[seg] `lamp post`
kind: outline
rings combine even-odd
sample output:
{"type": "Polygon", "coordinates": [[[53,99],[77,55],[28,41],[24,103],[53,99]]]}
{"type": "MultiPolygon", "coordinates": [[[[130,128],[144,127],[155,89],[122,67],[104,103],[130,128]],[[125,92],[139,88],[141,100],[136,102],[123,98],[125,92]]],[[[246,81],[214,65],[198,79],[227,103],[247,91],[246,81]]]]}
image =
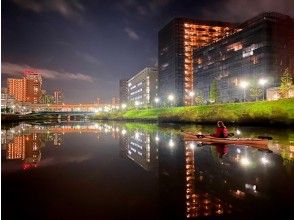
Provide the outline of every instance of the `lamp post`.
{"type": "Polygon", "coordinates": [[[246,95],[246,88],[248,87],[249,83],[246,81],[241,81],[240,86],[242,89],[243,87],[243,97],[245,103],[246,95]]]}
{"type": "Polygon", "coordinates": [[[127,106],[124,102],[121,106],[122,109],[125,109],[127,106]]]}
{"type": "Polygon", "coordinates": [[[154,102],[156,103],[156,107],[158,107],[158,102],[159,104],[160,100],[158,97],[155,97],[154,102]]]}
{"type": "Polygon", "coordinates": [[[265,99],[265,89],[264,88],[265,84],[269,81],[267,79],[262,78],[258,80],[260,81],[258,82],[260,86],[261,85],[263,92],[263,102],[265,99]]]}
{"type": "Polygon", "coordinates": [[[139,101],[135,101],[135,105],[137,108],[140,104],[140,102],[139,101]]]}
{"type": "Polygon", "coordinates": [[[171,107],[172,106],[174,99],[174,95],[170,94],[169,96],[168,94],[168,99],[171,103],[171,107]]]}
{"type": "Polygon", "coordinates": [[[189,95],[191,98],[191,107],[193,104],[193,98],[195,95],[195,94],[192,90],[191,92],[190,90],[189,95]]]}

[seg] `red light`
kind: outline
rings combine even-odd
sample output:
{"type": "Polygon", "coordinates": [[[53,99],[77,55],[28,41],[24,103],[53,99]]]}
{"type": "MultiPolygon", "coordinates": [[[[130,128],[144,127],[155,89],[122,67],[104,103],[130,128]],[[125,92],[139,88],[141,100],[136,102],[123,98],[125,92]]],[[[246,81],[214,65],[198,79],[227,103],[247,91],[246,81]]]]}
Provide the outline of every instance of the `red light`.
{"type": "Polygon", "coordinates": [[[23,171],[24,170],[28,170],[34,168],[38,167],[37,166],[37,164],[35,163],[23,163],[22,166],[23,171]]]}
{"type": "Polygon", "coordinates": [[[23,72],[24,75],[37,74],[37,71],[32,69],[25,69],[23,72]]]}

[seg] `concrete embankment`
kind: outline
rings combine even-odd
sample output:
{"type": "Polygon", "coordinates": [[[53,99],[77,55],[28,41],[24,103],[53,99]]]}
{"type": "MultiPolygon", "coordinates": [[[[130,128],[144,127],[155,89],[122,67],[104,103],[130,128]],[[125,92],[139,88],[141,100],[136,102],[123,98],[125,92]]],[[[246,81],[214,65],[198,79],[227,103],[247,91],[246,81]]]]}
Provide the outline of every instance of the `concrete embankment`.
{"type": "Polygon", "coordinates": [[[1,114],[1,122],[4,123],[18,122],[25,121],[42,121],[55,120],[59,119],[57,117],[57,115],[46,115],[30,114],[26,115],[10,114],[1,114]]]}

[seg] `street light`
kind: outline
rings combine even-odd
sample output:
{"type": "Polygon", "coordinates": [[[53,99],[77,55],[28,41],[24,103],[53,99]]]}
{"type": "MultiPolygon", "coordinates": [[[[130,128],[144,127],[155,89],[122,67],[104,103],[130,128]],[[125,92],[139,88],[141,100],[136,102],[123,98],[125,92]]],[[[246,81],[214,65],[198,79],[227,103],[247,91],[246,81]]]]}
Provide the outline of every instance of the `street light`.
{"type": "Polygon", "coordinates": [[[264,88],[265,84],[269,81],[266,79],[262,78],[258,80],[260,81],[258,83],[262,86],[263,92],[263,100],[265,100],[265,89],[264,88]]]}
{"type": "Polygon", "coordinates": [[[240,83],[240,87],[243,88],[243,95],[244,101],[245,103],[246,95],[246,89],[248,86],[250,84],[246,81],[241,81],[240,83]]]}
{"type": "Polygon", "coordinates": [[[195,94],[192,90],[191,92],[190,90],[189,95],[191,98],[191,105],[193,105],[193,98],[195,95],[195,94]]]}
{"type": "Polygon", "coordinates": [[[122,109],[125,109],[127,106],[124,102],[121,106],[122,109]]]}
{"type": "Polygon", "coordinates": [[[170,94],[169,96],[168,94],[168,99],[171,103],[172,106],[172,102],[174,101],[174,95],[170,94]]]}
{"type": "Polygon", "coordinates": [[[139,101],[135,101],[135,105],[136,107],[140,105],[140,102],[139,101]]]}
{"type": "Polygon", "coordinates": [[[154,102],[156,103],[156,107],[160,101],[161,100],[157,97],[155,97],[154,102]]]}

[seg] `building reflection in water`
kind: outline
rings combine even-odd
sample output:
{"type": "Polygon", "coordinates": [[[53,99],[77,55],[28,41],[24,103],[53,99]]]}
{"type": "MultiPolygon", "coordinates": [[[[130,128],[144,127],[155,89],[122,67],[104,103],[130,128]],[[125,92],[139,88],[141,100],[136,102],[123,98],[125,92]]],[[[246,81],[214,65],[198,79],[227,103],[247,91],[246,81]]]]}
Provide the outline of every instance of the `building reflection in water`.
{"type": "MultiPolygon", "coordinates": [[[[231,212],[232,205],[224,202],[223,200],[212,194],[207,192],[198,192],[194,189],[197,187],[196,179],[195,160],[195,149],[197,144],[193,142],[185,142],[186,170],[186,218],[192,218],[196,217],[226,214],[232,213],[231,212]]],[[[227,149],[227,145],[218,144],[215,146],[218,153],[219,158],[222,158],[225,153],[226,155],[227,149]]],[[[200,183],[203,179],[203,176],[199,176],[200,183]]]]}
{"type": "MultiPolygon", "coordinates": [[[[130,159],[143,168],[147,171],[155,170],[158,166],[158,157],[157,155],[158,151],[157,146],[154,142],[153,138],[152,138],[150,133],[138,131],[133,131],[135,132],[130,132],[126,134],[126,132],[121,132],[119,144],[120,142],[120,154],[122,157],[130,159]]],[[[124,129],[121,131],[125,131],[124,129]]]]}
{"type": "MultiPolygon", "coordinates": [[[[92,124],[61,124],[46,126],[22,124],[16,127],[2,131],[1,141],[2,149],[6,149],[6,160],[22,160],[22,169],[36,168],[41,159],[41,151],[46,142],[50,142],[55,146],[62,146],[63,136],[68,133],[95,133],[99,139],[103,134],[110,135],[119,142],[119,150],[120,156],[133,162],[147,171],[155,174],[158,179],[159,201],[159,210],[161,217],[166,219],[171,218],[192,218],[196,217],[226,215],[235,212],[235,207],[244,207],[240,205],[248,196],[257,197],[266,189],[268,170],[276,165],[272,161],[274,155],[244,146],[208,145],[202,146],[193,142],[185,142],[180,135],[176,135],[169,131],[161,132],[159,130],[148,132],[139,129],[131,130],[119,124],[90,123],[92,124]]],[[[287,147],[287,157],[292,159],[294,151],[293,144],[287,147]]],[[[279,143],[274,143],[272,150],[277,154],[283,151],[279,143]]],[[[283,165],[283,161],[278,163],[283,165]]]]}
{"type": "Polygon", "coordinates": [[[41,150],[42,142],[40,138],[40,134],[32,133],[34,134],[26,135],[21,135],[14,137],[12,141],[11,142],[7,144],[6,157],[7,160],[22,160],[23,162],[22,167],[23,169],[27,169],[37,167],[37,163],[41,160],[41,150]]]}

